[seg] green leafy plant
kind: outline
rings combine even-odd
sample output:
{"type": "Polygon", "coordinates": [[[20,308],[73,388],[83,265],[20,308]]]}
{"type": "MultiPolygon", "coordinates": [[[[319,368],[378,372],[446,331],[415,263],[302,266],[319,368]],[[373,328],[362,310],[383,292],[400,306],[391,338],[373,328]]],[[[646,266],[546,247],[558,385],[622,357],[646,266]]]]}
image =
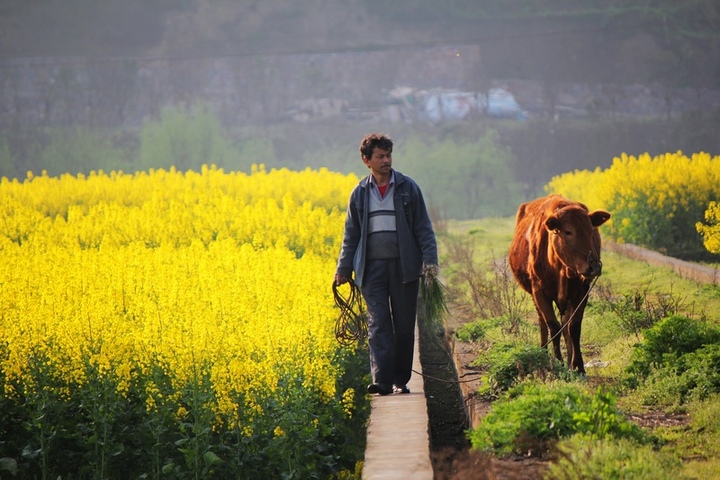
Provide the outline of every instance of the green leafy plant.
{"type": "Polygon", "coordinates": [[[482,320],[476,320],[471,322],[470,322],[463,325],[454,332],[455,337],[462,342],[476,342],[484,338],[486,333],[487,329],[482,320]]]}
{"type": "Polygon", "coordinates": [[[631,363],[627,369],[627,373],[636,378],[635,383],[647,377],[653,368],[659,368],[665,365],[673,365],[682,355],[693,352],[705,345],[716,343],[720,340],[720,329],[703,321],[691,319],[681,315],[672,315],[662,320],[645,332],[644,342],[635,348],[631,363]]]}
{"type": "Polygon", "coordinates": [[[598,387],[589,406],[585,406],[573,416],[578,433],[584,433],[592,437],[601,438],[613,437],[620,438],[631,438],[637,440],[644,440],[645,436],[638,426],[629,422],[620,413],[616,405],[616,398],[613,394],[598,387]]]}
{"type": "Polygon", "coordinates": [[[481,388],[479,393],[488,396],[495,396],[508,389],[526,377],[537,377],[544,378],[552,374],[557,378],[557,374],[564,368],[555,361],[551,359],[546,348],[524,344],[495,344],[487,352],[480,354],[473,364],[473,366],[488,368],[487,383],[481,388]]]}
{"type": "Polygon", "coordinates": [[[693,400],[703,400],[714,394],[720,393],[720,344],[711,344],[703,346],[692,352],[682,355],[675,361],[652,370],[644,382],[637,386],[638,394],[645,405],[676,407],[693,400]]]}
{"type": "Polygon", "coordinates": [[[552,479],[560,478],[570,480],[599,479],[676,480],[684,478],[681,473],[681,462],[673,456],[655,451],[652,447],[627,438],[619,439],[604,438],[600,439],[580,434],[571,437],[558,443],[557,448],[559,455],[558,460],[549,466],[545,478],[552,479]]]}
{"type": "Polygon", "coordinates": [[[502,455],[519,454],[525,455],[529,453],[540,454],[549,450],[554,442],[578,433],[584,433],[599,438],[613,437],[643,439],[645,434],[637,426],[630,424],[614,406],[614,397],[610,394],[599,391],[593,396],[578,384],[555,382],[544,384],[538,381],[526,381],[508,390],[505,396],[494,403],[491,411],[483,420],[479,427],[468,434],[474,449],[502,455]],[[599,407],[599,413],[593,410],[599,407]]]}
{"type": "Polygon", "coordinates": [[[639,338],[641,333],[654,325],[661,320],[682,310],[686,305],[684,300],[671,290],[666,293],[656,295],[656,300],[651,299],[649,293],[650,283],[643,288],[625,293],[616,297],[610,288],[598,287],[599,301],[591,305],[590,309],[598,312],[611,311],[619,318],[619,325],[625,334],[631,334],[639,338]]]}

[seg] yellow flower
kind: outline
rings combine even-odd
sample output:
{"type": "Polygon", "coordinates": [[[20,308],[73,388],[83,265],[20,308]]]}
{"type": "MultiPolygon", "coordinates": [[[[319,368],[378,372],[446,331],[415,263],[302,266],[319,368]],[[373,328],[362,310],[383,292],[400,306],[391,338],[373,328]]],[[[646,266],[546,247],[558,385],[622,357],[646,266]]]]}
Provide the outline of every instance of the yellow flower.
{"type": "MultiPolygon", "coordinates": [[[[112,382],[121,396],[137,381],[143,386],[147,410],[167,409],[180,418],[188,414],[186,407],[177,407],[186,388],[203,385],[213,391],[212,407],[218,422],[229,426],[264,413],[261,400],[276,393],[283,371],[296,373],[327,402],[335,398],[335,379],[340,375],[339,366],[333,363],[338,346],[332,334],[336,313],[327,281],[332,275],[341,239],[345,202],[359,178],[322,169],[296,172],[285,169],[267,171],[261,164],[249,174],[204,167],[201,172],[179,172],[174,169],[127,174],[120,172],[54,176],[29,174],[23,182],[0,181],[0,288],[4,322],[0,322],[0,334],[8,347],[0,359],[6,396],[16,394],[15,385],[34,390],[56,385],[59,393],[70,396],[71,388],[88,385],[91,375],[112,382]]],[[[252,427],[244,426],[244,434],[252,434],[252,427]]]]}

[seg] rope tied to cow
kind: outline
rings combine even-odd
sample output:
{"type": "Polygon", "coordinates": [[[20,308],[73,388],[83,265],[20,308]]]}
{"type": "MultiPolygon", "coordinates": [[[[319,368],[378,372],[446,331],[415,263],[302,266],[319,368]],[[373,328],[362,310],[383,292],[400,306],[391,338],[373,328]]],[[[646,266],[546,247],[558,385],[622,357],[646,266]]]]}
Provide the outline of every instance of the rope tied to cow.
{"type": "Polygon", "coordinates": [[[547,347],[556,337],[562,333],[564,329],[572,323],[573,318],[582,304],[584,303],[589,296],[590,292],[600,276],[595,276],[587,291],[581,300],[575,307],[567,322],[563,324],[562,321],[560,329],[551,337],[549,339],[542,347],[543,348],[547,347]]]}
{"type": "MultiPolygon", "coordinates": [[[[574,317],[581,305],[586,301],[589,296],[590,292],[600,276],[598,275],[594,277],[587,291],[581,300],[575,307],[567,322],[563,324],[561,321],[561,328],[541,347],[546,348],[556,337],[562,333],[565,328],[571,324],[574,317]]],[[[602,262],[597,251],[592,246],[592,250],[586,253],[565,240],[557,229],[552,232],[559,237],[564,244],[578,253],[586,256],[588,263],[596,262],[600,272],[602,271],[602,262]]]]}
{"type": "Polygon", "coordinates": [[[350,290],[347,296],[343,296],[338,289],[338,285],[334,281],[332,286],[334,301],[340,311],[335,323],[335,338],[342,346],[349,346],[364,340],[368,336],[367,313],[363,305],[360,289],[354,282],[349,281],[350,290]]]}

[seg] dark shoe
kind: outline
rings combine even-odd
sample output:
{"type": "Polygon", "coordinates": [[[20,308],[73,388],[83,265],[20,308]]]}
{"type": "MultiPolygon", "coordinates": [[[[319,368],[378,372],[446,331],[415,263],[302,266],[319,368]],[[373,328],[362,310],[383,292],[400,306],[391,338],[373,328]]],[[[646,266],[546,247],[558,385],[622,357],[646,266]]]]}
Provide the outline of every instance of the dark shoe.
{"type": "Polygon", "coordinates": [[[393,391],[394,393],[399,394],[408,394],[411,392],[410,391],[406,385],[402,385],[402,386],[395,385],[393,391]]]}
{"type": "Polygon", "coordinates": [[[387,395],[393,393],[393,389],[389,386],[384,384],[378,384],[374,383],[367,386],[367,392],[371,394],[387,395]]]}

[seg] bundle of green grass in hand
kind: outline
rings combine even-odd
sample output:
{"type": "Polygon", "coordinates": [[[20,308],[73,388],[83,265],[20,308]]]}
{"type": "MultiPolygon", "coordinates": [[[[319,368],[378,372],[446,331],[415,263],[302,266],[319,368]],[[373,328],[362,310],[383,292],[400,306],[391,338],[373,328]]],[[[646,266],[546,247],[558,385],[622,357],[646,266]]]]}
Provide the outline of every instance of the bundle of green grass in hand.
{"type": "Polygon", "coordinates": [[[446,301],[446,294],[445,287],[439,279],[439,267],[436,265],[426,265],[424,270],[420,285],[421,299],[423,306],[425,323],[435,326],[439,328],[444,328],[444,317],[449,311],[446,301]]]}

